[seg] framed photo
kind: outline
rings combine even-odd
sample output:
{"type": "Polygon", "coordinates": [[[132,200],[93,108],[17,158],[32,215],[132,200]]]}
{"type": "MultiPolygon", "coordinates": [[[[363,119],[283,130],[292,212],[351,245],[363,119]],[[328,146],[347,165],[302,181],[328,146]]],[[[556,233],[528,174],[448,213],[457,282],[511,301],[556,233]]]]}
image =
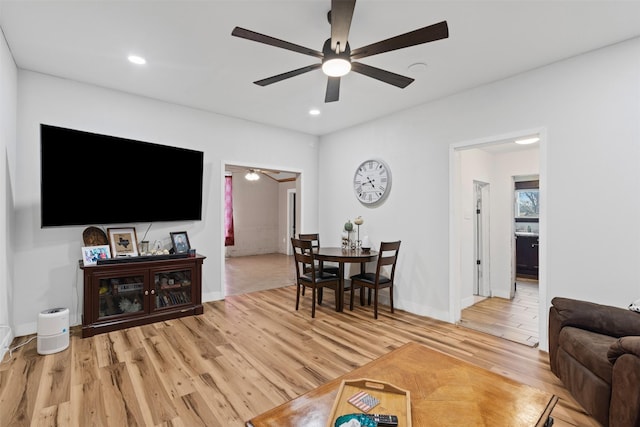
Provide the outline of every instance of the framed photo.
{"type": "Polygon", "coordinates": [[[179,232],[170,232],[171,240],[175,254],[185,253],[188,253],[190,246],[188,236],[186,231],[181,231],[179,232]]]}
{"type": "Polygon", "coordinates": [[[111,257],[110,252],[110,247],[107,245],[100,245],[96,246],[92,246],[82,247],[82,257],[84,265],[96,265],[99,259],[108,259],[111,257]]]}
{"type": "Polygon", "coordinates": [[[113,257],[132,256],[138,256],[137,239],[135,228],[108,228],[107,233],[112,255],[113,257]]]}

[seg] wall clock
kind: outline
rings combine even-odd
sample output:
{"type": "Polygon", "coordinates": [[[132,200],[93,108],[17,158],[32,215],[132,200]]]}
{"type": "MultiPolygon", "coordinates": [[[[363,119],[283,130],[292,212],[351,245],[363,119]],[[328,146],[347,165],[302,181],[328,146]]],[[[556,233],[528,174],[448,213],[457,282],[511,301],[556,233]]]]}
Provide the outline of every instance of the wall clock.
{"type": "Polygon", "coordinates": [[[391,176],[391,172],[388,166],[384,161],[377,159],[370,159],[361,163],[356,170],[353,179],[353,186],[355,194],[358,199],[363,205],[371,207],[381,204],[386,198],[390,191],[392,181],[391,176]]]}

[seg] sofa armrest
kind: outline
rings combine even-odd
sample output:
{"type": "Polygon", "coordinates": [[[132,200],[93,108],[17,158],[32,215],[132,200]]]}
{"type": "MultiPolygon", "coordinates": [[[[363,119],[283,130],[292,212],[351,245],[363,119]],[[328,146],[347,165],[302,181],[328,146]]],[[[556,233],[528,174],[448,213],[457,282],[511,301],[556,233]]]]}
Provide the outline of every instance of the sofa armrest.
{"type": "Polygon", "coordinates": [[[559,327],[571,326],[618,338],[623,336],[640,335],[640,314],[626,309],[589,302],[566,298],[556,297],[551,300],[554,309],[557,313],[561,326],[559,327]]]}
{"type": "Polygon", "coordinates": [[[640,386],[640,359],[635,353],[638,341],[636,340],[625,340],[626,336],[623,340],[628,341],[634,341],[633,343],[623,342],[624,346],[636,346],[633,354],[627,352],[619,356],[613,365],[611,395],[609,415],[609,426],[640,426],[640,386]]]}
{"type": "Polygon", "coordinates": [[[608,358],[611,363],[614,364],[618,358],[625,354],[630,354],[640,358],[640,336],[628,336],[620,338],[610,346],[607,355],[608,358]]]}

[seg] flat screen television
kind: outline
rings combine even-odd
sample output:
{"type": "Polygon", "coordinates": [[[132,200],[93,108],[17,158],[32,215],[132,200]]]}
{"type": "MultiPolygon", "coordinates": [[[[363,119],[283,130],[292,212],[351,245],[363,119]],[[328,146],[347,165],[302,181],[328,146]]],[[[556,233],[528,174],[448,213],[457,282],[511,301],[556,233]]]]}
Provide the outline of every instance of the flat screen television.
{"type": "Polygon", "coordinates": [[[202,213],[203,169],[203,152],[189,149],[174,147],[41,124],[41,227],[159,222],[201,220],[202,213]]]}

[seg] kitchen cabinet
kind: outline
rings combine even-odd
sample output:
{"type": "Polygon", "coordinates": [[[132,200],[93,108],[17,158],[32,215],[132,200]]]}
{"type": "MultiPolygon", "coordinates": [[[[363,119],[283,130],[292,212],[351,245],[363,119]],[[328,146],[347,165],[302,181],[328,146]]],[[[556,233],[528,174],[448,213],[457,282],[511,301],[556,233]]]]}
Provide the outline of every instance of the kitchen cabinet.
{"type": "Polygon", "coordinates": [[[516,276],[519,277],[534,279],[538,279],[539,261],[539,239],[538,235],[516,234],[516,276]]]}

